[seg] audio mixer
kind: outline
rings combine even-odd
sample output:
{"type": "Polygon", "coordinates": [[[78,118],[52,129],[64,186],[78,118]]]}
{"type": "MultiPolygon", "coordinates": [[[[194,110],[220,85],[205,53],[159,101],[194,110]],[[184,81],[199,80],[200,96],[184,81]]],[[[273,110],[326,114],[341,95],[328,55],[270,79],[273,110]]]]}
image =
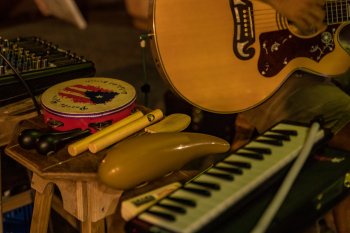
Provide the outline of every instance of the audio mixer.
{"type": "Polygon", "coordinates": [[[6,60],[10,62],[13,68],[21,75],[35,95],[40,94],[52,85],[71,79],[83,77],[91,77],[95,75],[95,68],[94,63],[81,57],[70,51],[62,49],[52,43],[37,37],[19,37],[11,39],[5,39],[0,37],[0,47],[2,55],[7,59],[0,57],[0,106],[4,105],[26,98],[30,96],[12,68],[7,64],[6,60]]]}

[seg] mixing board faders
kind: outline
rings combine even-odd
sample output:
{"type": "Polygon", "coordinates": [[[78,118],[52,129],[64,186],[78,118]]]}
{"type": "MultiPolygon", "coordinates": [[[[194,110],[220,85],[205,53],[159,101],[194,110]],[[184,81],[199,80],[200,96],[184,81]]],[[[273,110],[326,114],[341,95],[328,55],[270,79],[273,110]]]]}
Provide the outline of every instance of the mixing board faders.
{"type": "MultiPolygon", "coordinates": [[[[90,77],[95,75],[95,68],[93,62],[87,60],[82,57],[75,54],[68,50],[61,49],[56,45],[37,37],[20,37],[12,39],[5,39],[0,37],[0,47],[2,55],[10,62],[12,66],[16,68],[32,90],[35,95],[40,94],[49,87],[60,82],[81,77],[90,77]]],[[[0,56],[0,106],[29,97],[24,87],[20,82],[11,68],[0,56]]]]}

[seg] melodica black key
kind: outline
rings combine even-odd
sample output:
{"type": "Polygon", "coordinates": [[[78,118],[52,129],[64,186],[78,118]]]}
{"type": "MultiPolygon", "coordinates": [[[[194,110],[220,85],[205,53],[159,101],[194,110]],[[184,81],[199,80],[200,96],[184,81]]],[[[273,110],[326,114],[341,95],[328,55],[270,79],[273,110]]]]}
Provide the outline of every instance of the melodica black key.
{"type": "MultiPolygon", "coordinates": [[[[272,185],[271,178],[292,162],[298,155],[304,143],[309,131],[309,126],[283,122],[274,126],[266,133],[271,134],[271,131],[280,132],[287,132],[290,136],[290,141],[283,141],[283,143],[263,143],[253,140],[237,150],[237,152],[246,152],[251,148],[261,148],[268,149],[269,155],[265,156],[261,151],[250,150],[253,153],[262,154],[264,158],[260,160],[239,155],[235,153],[229,153],[224,159],[192,179],[197,182],[203,182],[216,183],[220,186],[220,190],[214,190],[207,188],[211,196],[203,196],[183,190],[188,187],[188,183],[171,194],[170,197],[179,197],[195,201],[196,206],[189,207],[182,205],[186,209],[186,213],[182,214],[173,212],[174,221],[169,221],[158,218],[146,212],[140,214],[133,220],[127,223],[127,232],[131,232],[139,226],[150,225],[150,229],[165,229],[161,232],[191,233],[214,232],[223,219],[234,217],[240,214],[240,207],[239,203],[244,203],[244,201],[249,201],[253,194],[259,191],[261,187],[268,188],[272,185]],[[240,167],[244,172],[240,175],[235,175],[234,180],[231,173],[218,170],[217,167],[222,163],[240,167]],[[225,179],[223,176],[231,177],[232,179],[225,179]],[[228,213],[232,215],[227,216],[228,213]],[[291,132],[297,132],[296,134],[291,132]]],[[[314,140],[315,143],[324,137],[324,133],[321,129],[317,134],[314,140]]],[[[257,138],[266,140],[263,133],[257,138]]]]}
{"type": "Polygon", "coordinates": [[[205,196],[209,197],[211,195],[210,191],[209,191],[205,189],[198,188],[185,186],[184,188],[183,186],[183,190],[185,190],[199,195],[204,196],[205,196]]]}
{"type": "Polygon", "coordinates": [[[282,140],[274,139],[256,139],[253,141],[259,142],[265,144],[277,146],[283,146],[283,142],[282,140]]]}
{"type": "Polygon", "coordinates": [[[164,212],[151,210],[147,210],[147,212],[151,214],[166,220],[171,221],[175,221],[175,216],[164,212]]]}
{"type": "Polygon", "coordinates": [[[271,149],[266,147],[267,148],[259,147],[245,147],[244,149],[249,151],[253,151],[254,152],[263,154],[267,155],[271,154],[271,149]]]}
{"type": "Polygon", "coordinates": [[[278,129],[277,129],[272,129],[269,131],[282,134],[286,135],[295,136],[296,136],[298,132],[295,130],[278,129]]]}
{"type": "Polygon", "coordinates": [[[271,130],[266,132],[263,136],[263,138],[258,137],[256,140],[257,141],[263,143],[274,145],[278,145],[282,146],[284,141],[289,141],[291,140],[290,136],[295,136],[296,132],[293,130],[281,130],[275,129],[277,130],[271,130]],[[272,134],[268,132],[273,132],[273,134],[272,134]]]}
{"type": "Polygon", "coordinates": [[[275,139],[285,141],[290,141],[290,135],[282,134],[268,134],[264,135],[264,137],[271,138],[271,139],[275,139]]]}
{"type": "Polygon", "coordinates": [[[220,185],[217,183],[209,182],[205,182],[197,181],[193,180],[192,182],[191,180],[191,183],[196,184],[203,187],[203,188],[207,188],[215,190],[220,190],[220,185]]]}
{"type": "Polygon", "coordinates": [[[193,207],[197,206],[196,205],[196,203],[193,199],[183,198],[185,197],[181,197],[167,196],[169,197],[165,197],[170,200],[186,206],[193,207]]]}
{"type": "Polygon", "coordinates": [[[231,164],[232,165],[246,169],[250,169],[251,167],[251,163],[247,162],[239,161],[223,161],[223,163],[231,164]]]}
{"type": "Polygon", "coordinates": [[[234,180],[234,177],[231,175],[226,173],[222,173],[213,171],[207,171],[206,174],[217,178],[225,180],[232,181],[234,180]]]}
{"type": "Polygon", "coordinates": [[[172,205],[168,204],[158,203],[156,205],[165,209],[167,209],[171,211],[184,214],[185,212],[186,214],[186,209],[179,206],[172,205]]]}
{"type": "Polygon", "coordinates": [[[242,175],[243,173],[242,169],[236,168],[238,167],[230,166],[221,166],[225,163],[220,163],[215,166],[216,169],[224,171],[230,173],[237,175],[242,175]]]}
{"type": "Polygon", "coordinates": [[[259,160],[263,160],[264,158],[263,154],[251,152],[235,152],[236,155],[242,156],[250,158],[259,160]]]}

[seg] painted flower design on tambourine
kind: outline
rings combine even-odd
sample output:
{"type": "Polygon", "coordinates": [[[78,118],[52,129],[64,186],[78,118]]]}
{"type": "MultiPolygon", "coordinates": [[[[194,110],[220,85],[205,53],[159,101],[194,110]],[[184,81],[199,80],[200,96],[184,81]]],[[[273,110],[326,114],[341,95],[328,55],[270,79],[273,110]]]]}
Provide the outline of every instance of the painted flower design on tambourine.
{"type": "Polygon", "coordinates": [[[76,84],[65,88],[59,91],[59,96],[71,99],[73,102],[78,103],[103,104],[104,104],[113,100],[119,93],[114,91],[99,87],[90,85],[86,85],[76,84]]]}

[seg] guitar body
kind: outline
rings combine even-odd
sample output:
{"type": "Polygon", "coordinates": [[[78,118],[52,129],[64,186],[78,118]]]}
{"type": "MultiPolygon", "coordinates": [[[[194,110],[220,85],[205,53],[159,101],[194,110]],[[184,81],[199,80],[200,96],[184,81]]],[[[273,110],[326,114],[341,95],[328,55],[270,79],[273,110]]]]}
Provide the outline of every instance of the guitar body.
{"type": "Polygon", "coordinates": [[[233,0],[153,0],[153,38],[151,42],[152,51],[158,70],[174,91],[191,104],[204,110],[219,113],[235,113],[249,109],[260,104],[276,92],[286,79],[296,70],[303,70],[325,76],[336,76],[345,73],[350,66],[349,43],[350,27],[348,23],[333,24],[311,35],[303,35],[284,18],[268,5],[259,1],[233,0]]]}

